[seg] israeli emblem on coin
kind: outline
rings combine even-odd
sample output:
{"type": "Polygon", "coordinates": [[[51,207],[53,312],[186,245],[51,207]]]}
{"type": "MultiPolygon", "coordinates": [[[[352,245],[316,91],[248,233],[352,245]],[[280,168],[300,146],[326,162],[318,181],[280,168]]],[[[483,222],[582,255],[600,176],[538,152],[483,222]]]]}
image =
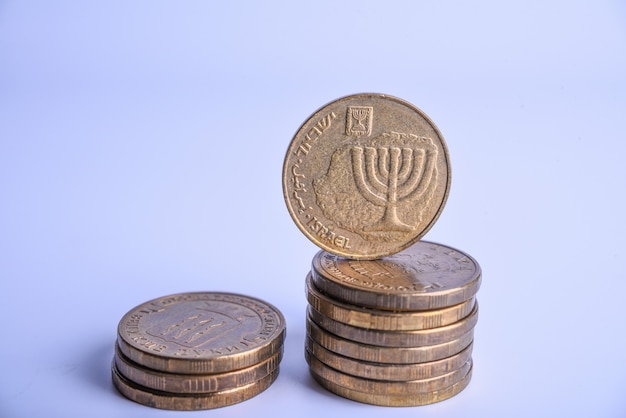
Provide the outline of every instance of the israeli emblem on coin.
{"type": "Polygon", "coordinates": [[[394,97],[378,94],[359,94],[338,99],[319,109],[297,131],[287,151],[283,168],[283,185],[284,197],[289,211],[296,224],[307,237],[322,249],[337,255],[355,259],[373,259],[397,253],[418,240],[432,227],[442,210],[449,192],[450,182],[450,168],[448,151],[443,138],[435,126],[424,113],[409,103],[394,97]]]}

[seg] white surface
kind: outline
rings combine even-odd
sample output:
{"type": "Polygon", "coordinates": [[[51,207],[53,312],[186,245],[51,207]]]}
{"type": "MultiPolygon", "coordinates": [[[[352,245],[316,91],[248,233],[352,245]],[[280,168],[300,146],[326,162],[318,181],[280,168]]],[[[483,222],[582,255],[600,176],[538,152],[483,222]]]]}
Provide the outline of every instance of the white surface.
{"type": "Polygon", "coordinates": [[[518,417],[543,416],[626,417],[626,328],[623,309],[626,284],[624,269],[625,227],[626,8],[621,1],[489,2],[219,2],[69,2],[3,1],[0,5],[0,308],[2,319],[0,353],[0,417],[305,416],[375,416],[518,417]],[[321,389],[310,379],[303,356],[304,322],[304,278],[316,249],[296,228],[283,203],[280,177],[284,152],[296,129],[316,108],[343,95],[369,91],[385,93],[406,99],[428,113],[444,135],[451,155],[453,179],[450,197],[437,225],[424,237],[468,252],[480,262],[484,272],[474,350],[475,372],[469,388],[444,403],[417,408],[382,408],[344,400],[321,389]],[[289,321],[286,351],[278,381],[260,396],[238,405],[212,411],[178,413],[153,409],[126,400],[111,387],[109,369],[117,323],[126,311],[150,298],[194,290],[232,291],[260,297],[278,306],[289,321]]]}

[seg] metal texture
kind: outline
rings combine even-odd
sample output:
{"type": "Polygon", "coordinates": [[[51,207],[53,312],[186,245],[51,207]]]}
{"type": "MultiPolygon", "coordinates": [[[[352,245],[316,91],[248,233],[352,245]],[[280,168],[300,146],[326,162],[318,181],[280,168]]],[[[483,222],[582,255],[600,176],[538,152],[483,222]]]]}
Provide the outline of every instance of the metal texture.
{"type": "Polygon", "coordinates": [[[464,252],[445,245],[424,241],[419,241],[410,247],[397,254],[376,260],[353,260],[331,254],[325,251],[318,252],[313,258],[311,271],[313,284],[328,296],[350,304],[385,310],[402,311],[429,310],[456,305],[472,298],[478,291],[481,281],[481,268],[474,258],[464,252]]]}
{"type": "Polygon", "coordinates": [[[373,405],[386,406],[402,407],[427,405],[446,400],[458,394],[466,388],[471,379],[472,373],[471,367],[469,372],[458,382],[448,387],[428,393],[421,393],[406,395],[379,394],[368,392],[362,392],[339,385],[322,377],[311,370],[311,374],[320,385],[336,395],[355,401],[373,405]]]}
{"type": "Polygon", "coordinates": [[[328,332],[318,326],[308,317],[306,321],[307,336],[320,345],[334,353],[354,359],[369,362],[392,364],[411,364],[437,361],[457,354],[469,346],[473,340],[473,329],[456,339],[441,344],[416,346],[392,347],[377,346],[358,342],[343,338],[328,332]]]}
{"type": "Polygon", "coordinates": [[[147,388],[130,381],[122,376],[113,363],[112,370],[112,379],[114,385],[122,395],[135,402],[148,406],[161,409],[174,410],[198,410],[213,409],[231,405],[245,401],[259,394],[268,388],[278,377],[279,369],[277,368],[269,374],[257,381],[242,387],[223,391],[201,394],[179,394],[160,391],[147,388]]]}
{"type": "Polygon", "coordinates": [[[433,392],[439,390],[449,387],[462,380],[471,368],[471,360],[465,363],[458,369],[434,378],[405,381],[392,381],[376,380],[353,376],[327,366],[305,350],[305,357],[312,372],[323,379],[354,391],[370,393],[374,395],[413,395],[433,392]]]}
{"type": "Polygon", "coordinates": [[[322,107],[307,119],[295,134],[287,150],[283,167],[283,194],[289,213],[301,232],[322,249],[337,255],[355,259],[375,259],[398,252],[420,239],[434,224],[442,211],[449,193],[451,174],[448,150],[440,132],[428,117],[415,106],[401,99],[384,94],[364,93],[340,98],[322,107]]]}
{"type": "Polygon", "coordinates": [[[152,300],[136,307],[123,316],[118,326],[118,342],[120,350],[126,357],[138,364],[151,369],[171,373],[194,374],[220,373],[251,366],[271,357],[282,349],[286,327],[284,317],[278,309],[264,301],[243,295],[217,292],[194,292],[172,295],[152,300]]]}
{"type": "Polygon", "coordinates": [[[388,347],[404,347],[442,344],[459,338],[474,328],[478,319],[478,303],[476,303],[472,312],[469,316],[453,324],[437,328],[413,331],[383,331],[354,327],[334,320],[323,315],[308,305],[308,317],[320,327],[331,333],[350,340],[372,345],[388,347]]]}
{"type": "Polygon", "coordinates": [[[335,353],[325,348],[309,337],[304,345],[309,353],[327,366],[353,376],[376,380],[391,381],[399,381],[422,380],[440,376],[458,369],[471,359],[473,345],[471,344],[459,353],[439,360],[421,363],[403,364],[377,363],[358,360],[335,353]]]}
{"type": "Polygon", "coordinates": [[[309,273],[306,280],[306,293],[309,304],[320,313],[336,321],[357,327],[368,329],[374,329],[388,331],[409,331],[436,328],[454,323],[464,318],[471,313],[475,300],[472,298],[457,305],[449,307],[424,311],[414,311],[393,312],[360,307],[343,303],[326,296],[317,290],[311,282],[311,277],[309,273]]]}
{"type": "Polygon", "coordinates": [[[127,358],[121,353],[116,344],[116,352],[114,359],[117,370],[124,378],[148,389],[180,394],[203,394],[234,389],[256,382],[274,371],[279,365],[283,354],[282,350],[258,364],[235,371],[203,375],[178,374],[161,372],[143,367],[127,358]]]}

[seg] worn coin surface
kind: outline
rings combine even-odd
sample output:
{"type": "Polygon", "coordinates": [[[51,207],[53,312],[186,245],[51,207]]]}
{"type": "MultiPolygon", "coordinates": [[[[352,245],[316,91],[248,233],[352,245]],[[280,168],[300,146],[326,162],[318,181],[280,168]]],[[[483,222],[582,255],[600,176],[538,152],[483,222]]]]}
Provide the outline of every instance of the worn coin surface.
{"type": "Polygon", "coordinates": [[[219,408],[242,402],[259,394],[268,388],[278,377],[279,369],[277,368],[269,374],[257,381],[234,389],[200,394],[182,394],[172,393],[150,389],[137,384],[125,378],[113,364],[112,369],[112,377],[113,383],[120,393],[131,400],[144,405],[156,408],[170,410],[201,410],[219,408]]]}
{"type": "Polygon", "coordinates": [[[447,342],[433,345],[387,347],[374,345],[358,342],[338,336],[321,328],[307,316],[306,324],[307,336],[323,347],[337,354],[354,359],[370,362],[393,364],[410,364],[437,361],[457,354],[469,346],[473,340],[473,328],[457,338],[447,342]]]}
{"type": "Polygon", "coordinates": [[[124,356],[116,345],[116,353],[114,357],[115,366],[117,370],[124,378],[148,389],[180,394],[219,392],[237,388],[258,381],[272,372],[278,367],[283,354],[282,350],[258,364],[233,371],[203,375],[181,374],[167,373],[149,369],[135,363],[124,356]]]}
{"type": "Polygon", "coordinates": [[[470,382],[472,374],[472,369],[470,368],[469,372],[458,382],[448,387],[428,393],[419,393],[407,395],[389,394],[382,394],[367,392],[362,392],[339,385],[317,374],[311,369],[311,373],[315,380],[323,387],[331,392],[348,399],[372,405],[402,407],[427,405],[448,399],[458,394],[466,388],[470,382]]]}
{"type": "Polygon", "coordinates": [[[352,326],[334,320],[322,314],[316,310],[310,305],[307,307],[308,317],[320,327],[331,333],[350,340],[372,345],[391,347],[406,347],[411,346],[434,345],[445,343],[459,338],[475,327],[478,319],[478,303],[476,302],[472,311],[469,316],[452,324],[436,328],[411,331],[384,331],[372,329],[366,329],[352,326]]]}
{"type": "Polygon", "coordinates": [[[385,310],[428,310],[456,305],[472,298],[478,291],[481,281],[481,268],[475,259],[460,250],[444,245],[421,240],[399,253],[376,260],[354,260],[332,254],[326,251],[320,251],[313,257],[311,273],[314,285],[328,296],[355,305],[385,310]]]}
{"type": "Polygon", "coordinates": [[[412,395],[420,393],[427,393],[443,389],[461,381],[471,368],[471,360],[463,364],[460,368],[439,376],[426,379],[422,379],[406,381],[392,381],[376,380],[353,376],[325,365],[309,352],[305,350],[305,357],[312,373],[326,380],[355,391],[381,395],[412,395]]]}
{"type": "Polygon", "coordinates": [[[473,308],[475,300],[472,298],[454,306],[424,311],[411,311],[395,312],[364,308],[344,303],[330,298],[318,291],[311,282],[311,274],[306,277],[306,293],[309,304],[320,313],[337,321],[361,328],[391,331],[407,331],[434,328],[451,324],[460,320],[469,315],[473,308]]]}
{"type": "Polygon", "coordinates": [[[444,206],[449,193],[451,174],[448,150],[442,135],[430,119],[419,109],[404,100],[384,94],[364,93],[340,98],[324,106],[311,115],[296,132],[287,150],[283,167],[283,192],[288,211],[301,232],[322,249],[334,254],[355,259],[375,259],[398,252],[420,239],[436,222],[444,206]]]}
{"type": "Polygon", "coordinates": [[[422,380],[440,376],[458,369],[471,359],[473,345],[471,344],[459,353],[446,358],[434,361],[421,363],[401,364],[378,363],[352,359],[352,358],[337,354],[325,348],[309,337],[306,341],[306,350],[324,364],[332,368],[353,376],[376,380],[391,381],[399,381],[422,380]]]}
{"type": "Polygon", "coordinates": [[[264,301],[244,295],[218,292],[192,292],[167,296],[149,301],[134,308],[122,317],[118,326],[118,343],[120,351],[133,362],[148,368],[171,373],[198,374],[220,373],[251,366],[271,357],[282,349],[286,328],[285,319],[278,309],[264,301]]]}

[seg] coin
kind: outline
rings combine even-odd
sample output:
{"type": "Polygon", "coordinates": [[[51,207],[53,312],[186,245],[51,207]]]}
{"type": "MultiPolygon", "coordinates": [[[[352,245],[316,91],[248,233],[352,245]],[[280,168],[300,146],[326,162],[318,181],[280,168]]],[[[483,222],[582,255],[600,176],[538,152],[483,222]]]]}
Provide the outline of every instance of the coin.
{"type": "Polygon", "coordinates": [[[318,252],[313,258],[311,271],[313,284],[328,296],[350,304],[385,310],[428,310],[456,305],[472,298],[478,291],[481,281],[481,268],[474,258],[460,250],[444,245],[422,240],[394,255],[375,260],[352,260],[322,251],[318,252]]]}
{"type": "Polygon", "coordinates": [[[242,402],[251,398],[259,394],[268,388],[278,377],[279,369],[277,368],[269,374],[257,381],[237,388],[222,391],[200,394],[178,394],[149,389],[139,385],[129,380],[122,376],[113,363],[112,370],[112,378],[114,385],[120,393],[129,399],[138,403],[155,408],[171,410],[201,410],[218,408],[242,402]]]}
{"type": "Polygon", "coordinates": [[[322,386],[331,392],[348,399],[372,405],[401,407],[426,405],[446,400],[458,394],[466,388],[470,382],[472,374],[472,367],[469,372],[458,382],[448,387],[431,392],[406,395],[377,394],[368,392],[362,392],[339,385],[312,372],[313,378],[322,386]]]}
{"type": "Polygon", "coordinates": [[[458,369],[436,377],[424,379],[405,381],[393,381],[375,380],[352,376],[341,371],[331,368],[320,361],[315,357],[305,350],[305,357],[312,373],[326,380],[355,391],[370,393],[374,395],[413,395],[421,393],[427,393],[443,389],[461,381],[471,368],[471,360],[465,363],[458,369]]]}
{"type": "Polygon", "coordinates": [[[353,376],[386,381],[405,381],[427,379],[440,376],[461,368],[471,357],[473,344],[471,344],[459,353],[443,359],[429,362],[408,364],[399,364],[379,363],[357,360],[335,353],[325,348],[309,337],[306,341],[305,348],[309,353],[327,366],[353,376]]]}
{"type": "Polygon", "coordinates": [[[464,318],[472,311],[474,304],[474,298],[450,307],[427,311],[403,312],[394,312],[363,308],[353,305],[349,305],[330,298],[319,292],[311,282],[310,272],[306,277],[307,299],[312,307],[322,314],[336,321],[361,328],[394,331],[402,331],[435,328],[451,324],[464,318]]]}
{"type": "Polygon", "coordinates": [[[258,364],[229,372],[204,375],[176,374],[161,372],[146,368],[133,362],[122,354],[116,344],[116,353],[114,359],[116,369],[124,378],[148,389],[180,394],[219,392],[247,385],[259,380],[274,371],[279,365],[282,355],[282,349],[272,356],[258,364]]]}
{"type": "Polygon", "coordinates": [[[420,109],[401,99],[384,94],[364,93],[340,98],[320,108],[303,123],[294,136],[287,150],[283,166],[283,194],[290,215],[303,234],[322,249],[334,254],[355,259],[374,259],[396,253],[420,239],[433,225],[443,209],[449,192],[451,175],[448,151],[444,139],[434,124],[420,109]]]}
{"type": "Polygon", "coordinates": [[[161,297],[137,306],[123,316],[118,326],[118,343],[121,352],[132,361],[147,368],[171,373],[192,374],[205,374],[225,372],[254,365],[274,355],[282,348],[285,335],[285,319],[278,309],[264,301],[243,295],[217,292],[192,292],[161,297]]]}
{"type": "Polygon", "coordinates": [[[308,317],[320,327],[331,333],[350,340],[372,345],[391,347],[400,347],[430,345],[435,345],[451,341],[459,338],[470,330],[473,329],[478,319],[478,303],[476,303],[472,312],[469,316],[464,319],[450,325],[436,328],[413,331],[403,331],[399,332],[389,331],[383,331],[354,327],[334,320],[325,316],[308,305],[308,317]]]}
{"type": "Polygon", "coordinates": [[[377,363],[410,364],[437,361],[457,354],[469,346],[473,340],[473,328],[460,337],[445,343],[434,345],[427,345],[411,347],[385,347],[361,343],[340,337],[326,331],[315,324],[311,319],[306,318],[307,336],[323,347],[337,354],[354,359],[377,363]]]}

